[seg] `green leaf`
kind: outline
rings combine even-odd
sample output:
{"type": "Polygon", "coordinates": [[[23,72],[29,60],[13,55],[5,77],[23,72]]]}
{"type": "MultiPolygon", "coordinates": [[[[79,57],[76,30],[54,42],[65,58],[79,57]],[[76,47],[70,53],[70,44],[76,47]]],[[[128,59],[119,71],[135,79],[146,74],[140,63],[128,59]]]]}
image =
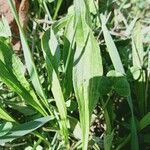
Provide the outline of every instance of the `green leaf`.
{"type": "Polygon", "coordinates": [[[130,70],[134,80],[136,80],[140,79],[141,75],[141,69],[138,67],[133,66],[133,67],[130,68],[130,70]]]}
{"type": "Polygon", "coordinates": [[[60,50],[58,42],[56,37],[52,28],[50,28],[43,34],[42,39],[42,47],[43,45],[45,52],[46,50],[46,53],[51,61],[56,72],[58,71],[58,69],[60,58],[60,50]]]}
{"type": "Polygon", "coordinates": [[[112,148],[112,144],[114,136],[114,129],[111,134],[107,134],[107,136],[105,133],[104,138],[104,149],[107,150],[111,150],[112,148]]]}
{"type": "Polygon", "coordinates": [[[61,87],[58,76],[57,71],[58,68],[56,66],[57,60],[55,59],[55,55],[51,55],[54,54],[57,52],[58,43],[56,42],[52,44],[54,44],[53,47],[49,46],[47,48],[47,41],[52,41],[52,40],[54,36],[53,34],[50,34],[50,36],[46,36],[50,33],[48,32],[53,32],[53,30],[51,29],[49,30],[47,30],[43,36],[41,42],[43,52],[45,60],[46,60],[46,64],[48,73],[49,80],[51,85],[51,89],[56,103],[56,105],[58,109],[60,116],[61,119],[59,123],[63,138],[67,147],[69,147],[68,135],[67,122],[67,113],[65,101],[61,87]]]}
{"type": "Polygon", "coordinates": [[[141,130],[145,128],[149,125],[150,125],[150,112],[148,112],[140,121],[140,130],[141,130]]]}
{"type": "Polygon", "coordinates": [[[122,96],[126,97],[130,95],[130,86],[125,76],[124,76],[120,73],[114,70],[112,70],[108,72],[107,75],[110,79],[112,83],[112,86],[117,93],[121,96],[122,96]]]}
{"type": "MultiPolygon", "coordinates": [[[[108,51],[112,62],[114,67],[117,72],[123,75],[125,75],[125,73],[122,62],[121,63],[121,59],[118,52],[113,40],[106,26],[106,19],[104,15],[101,15],[102,27],[102,29],[104,37],[108,51]]],[[[137,131],[136,125],[135,118],[133,110],[133,105],[131,96],[130,94],[127,98],[128,103],[131,113],[131,149],[134,150],[138,150],[139,148],[138,142],[137,131]]],[[[120,92],[119,90],[118,92],[120,92]]],[[[122,94],[121,92],[120,94],[122,94]]]]}
{"type": "Polygon", "coordinates": [[[0,21],[0,37],[10,38],[11,36],[11,31],[8,23],[5,17],[3,15],[0,21]]]}
{"type": "Polygon", "coordinates": [[[101,58],[99,45],[94,36],[93,35],[92,31],[89,26],[91,21],[87,10],[86,6],[87,6],[84,0],[76,0],[74,1],[75,9],[75,23],[73,31],[76,30],[75,39],[76,45],[76,49],[74,58],[73,77],[73,84],[75,92],[76,97],[78,102],[80,115],[80,121],[82,132],[82,149],[85,150],[87,149],[88,145],[89,130],[90,122],[91,115],[94,108],[98,101],[99,96],[99,85],[100,77],[101,77],[103,73],[102,60],[101,58]]]}
{"type": "Polygon", "coordinates": [[[54,0],[46,0],[50,3],[54,2],[54,0]]]}
{"type": "Polygon", "coordinates": [[[7,0],[11,9],[17,24],[19,29],[21,40],[23,50],[25,61],[27,67],[28,73],[29,71],[30,78],[38,96],[42,99],[43,105],[45,105],[45,108],[46,106],[49,111],[49,105],[45,94],[41,84],[39,78],[36,67],[33,60],[33,57],[30,50],[27,40],[25,33],[22,28],[21,24],[19,20],[19,17],[17,13],[16,9],[14,5],[13,0],[7,0]]]}
{"type": "Polygon", "coordinates": [[[35,94],[33,90],[30,86],[30,85],[27,81],[24,76],[24,67],[19,58],[14,54],[13,53],[12,48],[6,43],[0,39],[0,67],[1,69],[0,74],[0,78],[6,85],[23,98],[26,102],[32,106],[41,113],[41,114],[46,115],[47,113],[43,107],[40,103],[35,94]]]}
{"type": "Polygon", "coordinates": [[[13,141],[15,139],[19,138],[32,132],[44,125],[46,123],[50,121],[51,120],[53,120],[53,117],[47,116],[46,117],[40,118],[26,123],[17,125],[13,127],[11,131],[9,132],[4,136],[0,137],[0,145],[4,145],[5,143],[13,141]]]}
{"type": "Polygon", "coordinates": [[[120,78],[116,78],[116,81],[114,85],[114,90],[120,95],[126,97],[130,95],[130,86],[126,78],[124,77],[118,77],[120,78]]]}
{"type": "Polygon", "coordinates": [[[109,77],[105,77],[103,76],[100,81],[100,87],[99,85],[100,93],[101,96],[106,95],[111,91],[113,83],[112,85],[112,83],[111,79],[109,77]]]}
{"type": "Polygon", "coordinates": [[[73,90],[73,84],[72,82],[68,82],[68,81],[72,81],[73,64],[74,51],[75,39],[75,32],[77,31],[74,31],[72,32],[73,27],[74,23],[74,19],[72,16],[69,20],[68,18],[68,22],[65,29],[64,38],[63,56],[64,66],[64,75],[62,83],[63,81],[63,92],[66,98],[70,96],[70,95],[73,90]]]}
{"type": "Polygon", "coordinates": [[[0,124],[0,137],[4,136],[11,130],[13,126],[11,122],[5,122],[7,123],[0,124]]]}
{"type": "Polygon", "coordinates": [[[0,118],[10,122],[15,122],[15,120],[7,113],[9,112],[7,112],[2,108],[0,106],[0,118]]]}
{"type": "Polygon", "coordinates": [[[141,26],[140,21],[137,21],[135,25],[135,27],[132,34],[132,52],[133,62],[133,66],[137,67],[142,68],[144,59],[144,53],[145,55],[142,41],[142,37],[141,26]]]}
{"type": "Polygon", "coordinates": [[[106,18],[102,15],[101,14],[102,28],[102,29],[104,37],[108,51],[110,57],[114,65],[114,67],[116,71],[121,73],[124,74],[125,74],[125,73],[120,57],[117,49],[111,36],[106,26],[106,18]]]}

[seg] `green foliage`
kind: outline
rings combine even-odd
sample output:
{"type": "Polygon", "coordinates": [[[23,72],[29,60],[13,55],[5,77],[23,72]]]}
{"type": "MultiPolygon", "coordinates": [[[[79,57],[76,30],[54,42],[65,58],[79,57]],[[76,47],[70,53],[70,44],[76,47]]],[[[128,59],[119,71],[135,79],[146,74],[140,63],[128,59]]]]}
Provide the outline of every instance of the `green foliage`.
{"type": "Polygon", "coordinates": [[[29,21],[26,33],[21,25],[13,0],[7,0],[9,4],[19,29],[20,34],[19,38],[22,45],[22,55],[15,54],[11,41],[15,36],[11,31],[7,20],[3,15],[0,24],[0,141],[1,149],[33,149],[56,150],[63,149],[68,150],[72,149],[95,150],[116,150],[129,149],[133,150],[144,149],[150,149],[150,134],[148,133],[150,122],[150,102],[148,101],[150,98],[150,38],[149,27],[150,23],[149,19],[150,15],[148,5],[149,1],[143,1],[127,0],[129,1],[117,0],[113,1],[109,0],[44,0],[30,1],[29,21]]]}

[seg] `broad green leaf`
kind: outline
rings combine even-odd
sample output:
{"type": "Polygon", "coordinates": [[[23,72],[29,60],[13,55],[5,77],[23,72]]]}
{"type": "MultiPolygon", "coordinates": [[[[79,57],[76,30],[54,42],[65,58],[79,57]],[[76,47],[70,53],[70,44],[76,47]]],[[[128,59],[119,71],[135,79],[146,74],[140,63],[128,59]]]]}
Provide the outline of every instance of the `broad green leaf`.
{"type": "Polygon", "coordinates": [[[100,94],[101,96],[106,95],[111,91],[113,84],[110,78],[109,77],[105,77],[103,76],[100,81],[100,87],[99,85],[100,94]]]}
{"type": "Polygon", "coordinates": [[[76,139],[81,140],[82,138],[82,130],[81,129],[79,120],[77,118],[70,116],[68,116],[70,128],[70,132],[74,134],[73,135],[76,139]]]}
{"type": "Polygon", "coordinates": [[[72,18],[72,15],[67,15],[67,16],[62,18],[54,23],[53,25],[53,29],[55,33],[56,33],[66,26],[67,23],[71,16],[72,18]]]}
{"type": "Polygon", "coordinates": [[[75,28],[76,32],[75,36],[76,48],[74,59],[73,76],[73,84],[75,92],[76,97],[78,102],[80,115],[80,121],[82,133],[82,149],[85,150],[88,148],[88,142],[89,130],[91,114],[94,108],[97,103],[99,96],[99,84],[100,76],[102,76],[103,72],[102,62],[100,53],[100,49],[98,43],[93,35],[93,34],[89,26],[90,26],[90,18],[88,18],[89,15],[86,6],[87,6],[84,0],[76,0],[74,1],[75,9],[75,28]]]}
{"type": "Polygon", "coordinates": [[[130,95],[130,86],[125,76],[124,76],[120,73],[116,71],[112,70],[108,72],[107,75],[110,79],[112,82],[112,86],[115,91],[121,96],[122,96],[126,97],[130,95]]]}
{"type": "Polygon", "coordinates": [[[49,28],[44,34],[42,37],[42,41],[45,41],[43,42],[42,43],[44,48],[47,53],[47,54],[49,58],[52,62],[53,66],[55,69],[56,72],[58,69],[60,58],[60,50],[58,42],[56,37],[52,28],[49,28]]]}
{"type": "Polygon", "coordinates": [[[44,125],[46,123],[50,121],[51,120],[53,120],[53,117],[47,116],[42,118],[41,118],[28,122],[23,124],[19,124],[13,127],[11,131],[9,132],[4,136],[0,137],[0,145],[4,145],[5,143],[13,141],[15,139],[19,138],[32,132],[44,125]]]}
{"type": "Polygon", "coordinates": [[[89,9],[90,13],[94,14],[95,16],[97,12],[95,5],[97,5],[98,1],[97,2],[93,0],[90,0],[89,3],[89,9]]]}
{"type": "Polygon", "coordinates": [[[134,80],[136,80],[140,79],[141,75],[141,69],[138,67],[133,66],[133,67],[130,68],[131,73],[134,80]]]}
{"type": "Polygon", "coordinates": [[[116,78],[119,77],[123,76],[123,74],[115,70],[111,70],[107,73],[107,77],[115,78],[116,76],[116,78]]]}
{"type": "Polygon", "coordinates": [[[21,113],[25,116],[31,116],[36,114],[35,110],[33,109],[32,108],[32,107],[27,106],[23,104],[17,103],[17,104],[12,102],[12,103],[9,102],[5,104],[9,105],[10,109],[11,107],[12,109],[17,111],[21,113]]]}
{"type": "Polygon", "coordinates": [[[54,0],[46,0],[50,3],[54,2],[54,0]]]}
{"type": "Polygon", "coordinates": [[[120,77],[116,78],[116,83],[115,81],[114,87],[115,91],[120,95],[126,97],[130,95],[130,86],[126,78],[124,77],[120,77]]]}

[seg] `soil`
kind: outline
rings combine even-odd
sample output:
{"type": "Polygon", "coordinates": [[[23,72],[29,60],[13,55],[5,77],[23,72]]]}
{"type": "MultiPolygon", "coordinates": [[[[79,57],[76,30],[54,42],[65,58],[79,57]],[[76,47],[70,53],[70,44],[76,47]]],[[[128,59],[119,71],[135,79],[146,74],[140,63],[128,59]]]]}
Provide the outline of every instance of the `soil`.
{"type": "MultiPolygon", "coordinates": [[[[11,29],[12,35],[13,36],[12,41],[13,46],[14,50],[19,51],[21,48],[21,44],[19,38],[19,30],[16,23],[13,15],[11,11],[8,3],[7,0],[0,0],[0,17],[1,19],[2,15],[6,17],[11,29]]],[[[19,18],[22,26],[25,31],[27,25],[28,19],[28,14],[29,4],[28,0],[14,0],[17,12],[18,12],[19,18]]]]}

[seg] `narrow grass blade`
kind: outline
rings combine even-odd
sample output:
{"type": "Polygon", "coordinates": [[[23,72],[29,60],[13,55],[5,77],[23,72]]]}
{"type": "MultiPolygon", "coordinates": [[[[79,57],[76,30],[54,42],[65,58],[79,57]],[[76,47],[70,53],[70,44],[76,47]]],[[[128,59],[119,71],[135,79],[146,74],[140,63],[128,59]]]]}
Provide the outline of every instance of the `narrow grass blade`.
{"type": "Polygon", "coordinates": [[[114,136],[114,131],[112,131],[112,133],[108,135],[105,135],[104,138],[104,149],[107,150],[111,150],[112,148],[112,144],[114,136]]]}
{"type": "Polygon", "coordinates": [[[55,20],[57,18],[58,12],[60,8],[63,1],[64,0],[58,0],[57,3],[55,12],[53,18],[55,20]]]}
{"type": "Polygon", "coordinates": [[[6,112],[1,106],[0,108],[0,118],[7,121],[11,122],[15,122],[15,120],[7,113],[9,112],[6,112]]]}
{"type": "MultiPolygon", "coordinates": [[[[140,120],[139,125],[138,132],[139,132],[150,125],[150,112],[149,112],[140,120]]],[[[131,134],[129,134],[123,142],[124,143],[122,143],[119,145],[118,146],[116,149],[116,150],[120,150],[128,143],[131,138],[131,134]]]]}
{"type": "Polygon", "coordinates": [[[102,15],[101,14],[102,29],[104,36],[104,37],[106,44],[108,52],[114,65],[115,70],[123,74],[125,74],[125,73],[120,57],[117,49],[109,32],[107,28],[105,22],[106,24],[106,20],[104,16],[102,15]]]}
{"type": "Polygon", "coordinates": [[[47,114],[41,105],[37,100],[38,99],[34,100],[33,98],[30,94],[29,91],[26,90],[17,79],[17,77],[11,72],[10,71],[0,59],[0,69],[1,67],[0,76],[0,80],[4,83],[12,90],[18,94],[20,96],[29,104],[33,107],[43,115],[47,115],[47,114]]]}
{"type": "Polygon", "coordinates": [[[148,57],[148,79],[150,83],[150,50],[149,48],[148,57]]]}
{"type": "Polygon", "coordinates": [[[26,123],[17,125],[13,127],[11,131],[4,136],[0,137],[0,145],[2,145],[8,142],[10,142],[14,140],[15,139],[19,138],[32,132],[44,125],[46,123],[53,119],[54,118],[49,117],[51,116],[45,116],[47,117],[40,118],[26,123]]]}
{"type": "Polygon", "coordinates": [[[67,122],[67,112],[64,98],[61,87],[57,73],[58,65],[56,68],[57,59],[53,59],[55,58],[55,55],[52,55],[57,53],[58,44],[59,43],[55,42],[52,48],[47,41],[49,41],[53,40],[54,36],[54,32],[53,32],[52,28],[48,30],[47,30],[45,34],[43,35],[41,43],[43,52],[46,62],[47,68],[49,79],[51,85],[51,89],[59,112],[61,120],[60,121],[60,127],[64,141],[65,141],[66,147],[69,147],[68,135],[67,122]],[[48,35],[50,36],[47,36],[48,35]]]}
{"type": "Polygon", "coordinates": [[[14,54],[9,44],[7,44],[5,40],[1,40],[0,38],[0,65],[1,69],[0,76],[1,80],[15,92],[19,94],[20,96],[24,98],[24,99],[27,103],[32,104],[32,106],[38,110],[40,110],[41,113],[46,115],[47,114],[43,107],[38,100],[33,90],[30,86],[30,85],[27,81],[24,76],[24,72],[25,70],[23,65],[19,58],[14,54]],[[22,94],[21,92],[22,90],[22,94]]]}
{"type": "Polygon", "coordinates": [[[150,125],[150,112],[148,112],[140,121],[140,130],[141,130],[145,128],[149,125],[150,125]]]}
{"type": "Polygon", "coordinates": [[[75,43],[75,32],[77,31],[73,31],[74,19],[72,16],[69,20],[68,18],[68,22],[65,28],[64,39],[64,45],[62,54],[63,56],[64,65],[64,69],[63,86],[63,91],[64,95],[66,98],[70,96],[70,95],[73,90],[73,84],[72,82],[68,82],[68,81],[72,81],[72,77],[73,65],[74,49],[73,50],[75,43]]]}
{"type": "Polygon", "coordinates": [[[38,75],[35,64],[34,63],[33,59],[29,46],[27,42],[27,39],[23,30],[20,22],[19,19],[17,12],[14,5],[13,0],[7,0],[14,16],[18,26],[20,33],[21,41],[23,49],[26,65],[31,79],[33,85],[37,93],[40,97],[40,99],[41,97],[43,101],[44,100],[43,104],[48,108],[46,109],[49,109],[49,105],[47,101],[46,97],[41,85],[38,75]]]}
{"type": "Polygon", "coordinates": [[[144,59],[144,50],[142,40],[141,26],[140,21],[139,19],[135,24],[135,25],[132,35],[132,52],[133,66],[137,67],[142,68],[144,59]]]}
{"type": "Polygon", "coordinates": [[[136,22],[132,35],[132,56],[133,66],[136,67],[140,68],[141,70],[140,78],[138,80],[135,84],[136,86],[137,99],[139,107],[140,114],[143,116],[146,113],[147,109],[147,99],[145,98],[146,82],[146,76],[145,71],[142,70],[142,68],[144,65],[144,58],[145,54],[143,45],[142,38],[141,27],[140,20],[136,22]]]}

